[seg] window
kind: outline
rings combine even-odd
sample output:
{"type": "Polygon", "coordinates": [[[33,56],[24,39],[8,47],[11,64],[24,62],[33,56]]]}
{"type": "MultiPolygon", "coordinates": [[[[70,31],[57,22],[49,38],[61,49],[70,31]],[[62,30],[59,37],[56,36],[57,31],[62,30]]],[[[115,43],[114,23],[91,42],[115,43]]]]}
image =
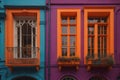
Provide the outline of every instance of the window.
{"type": "Polygon", "coordinates": [[[77,57],[81,55],[79,55],[80,53],[80,10],[78,9],[73,9],[75,10],[71,9],[58,9],[57,18],[58,16],[57,21],[58,19],[57,24],[58,24],[57,29],[57,36],[58,34],[57,39],[57,43],[58,43],[57,45],[58,57],[74,57],[78,56],[77,57]]]}
{"type": "Polygon", "coordinates": [[[40,17],[39,10],[36,9],[32,10],[28,9],[30,10],[24,9],[26,10],[22,9],[17,9],[19,10],[13,9],[14,10],[7,9],[6,12],[7,16],[6,23],[6,47],[14,51],[9,51],[7,48],[6,55],[6,59],[18,59],[25,58],[23,59],[30,58],[38,58],[39,56],[40,39],[40,29],[39,24],[40,20],[39,22],[40,17]]]}
{"type": "Polygon", "coordinates": [[[66,76],[61,79],[62,80],[77,80],[77,79],[71,76],[66,76]]]}
{"type": "Polygon", "coordinates": [[[100,9],[102,8],[96,8],[98,9],[94,8],[92,9],[90,8],[86,9],[85,7],[84,14],[84,21],[85,19],[84,24],[84,49],[85,57],[88,56],[86,57],[101,58],[106,57],[113,54],[114,52],[114,17],[113,8],[108,9],[106,8],[100,9]]]}
{"type": "Polygon", "coordinates": [[[15,29],[14,30],[16,38],[15,36],[14,40],[15,38],[15,46],[17,50],[15,50],[14,55],[15,58],[35,58],[36,56],[36,35],[37,37],[36,30],[36,25],[37,21],[36,21],[37,19],[35,15],[35,17],[29,16],[15,16],[14,19],[15,27],[14,25],[15,29]]]}

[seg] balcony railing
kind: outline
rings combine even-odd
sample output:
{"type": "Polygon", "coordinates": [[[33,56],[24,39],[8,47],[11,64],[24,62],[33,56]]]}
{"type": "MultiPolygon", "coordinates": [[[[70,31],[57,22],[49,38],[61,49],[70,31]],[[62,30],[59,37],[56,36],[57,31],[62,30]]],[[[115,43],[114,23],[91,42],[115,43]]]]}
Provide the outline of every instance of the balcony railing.
{"type": "Polygon", "coordinates": [[[7,47],[6,50],[6,65],[10,67],[22,66],[26,67],[24,66],[39,66],[40,64],[40,57],[39,48],[37,47],[25,47],[27,48],[23,47],[7,47]]]}
{"type": "Polygon", "coordinates": [[[97,55],[93,55],[95,56],[87,56],[86,59],[86,63],[88,67],[89,68],[94,67],[98,67],[96,68],[101,67],[99,68],[103,67],[105,68],[106,67],[110,67],[114,64],[113,55],[110,55],[97,57],[97,55]]]}
{"type": "Polygon", "coordinates": [[[76,67],[77,70],[80,63],[80,58],[78,57],[68,57],[70,58],[66,57],[59,57],[57,62],[58,62],[59,69],[61,69],[61,67],[73,67],[71,66],[76,67]]]}

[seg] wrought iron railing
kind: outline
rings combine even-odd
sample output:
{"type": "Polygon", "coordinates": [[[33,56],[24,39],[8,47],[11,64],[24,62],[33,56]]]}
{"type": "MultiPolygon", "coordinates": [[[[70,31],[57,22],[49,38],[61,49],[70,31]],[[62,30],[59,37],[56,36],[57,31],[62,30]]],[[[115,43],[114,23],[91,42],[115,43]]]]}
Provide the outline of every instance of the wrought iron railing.
{"type": "Polygon", "coordinates": [[[79,61],[80,61],[80,58],[78,57],[68,57],[70,58],[64,57],[59,57],[58,60],[58,62],[67,62],[76,61],[74,62],[79,61]]]}
{"type": "Polygon", "coordinates": [[[66,57],[59,57],[57,61],[58,63],[58,65],[67,66],[73,66],[74,65],[75,66],[80,64],[80,58],[78,57],[68,57],[70,58],[66,57]]]}
{"type": "Polygon", "coordinates": [[[106,65],[110,66],[114,64],[113,55],[112,53],[112,55],[100,56],[96,55],[92,56],[87,56],[86,59],[86,63],[92,65],[105,65],[106,67],[106,65]]]}
{"type": "Polygon", "coordinates": [[[39,65],[40,61],[40,57],[39,48],[37,47],[6,47],[6,63],[7,65],[18,66],[24,66],[29,65],[27,66],[32,65],[39,65]],[[26,54],[31,56],[25,56],[22,54],[26,54]],[[33,55],[34,54],[36,55],[33,55]]]}

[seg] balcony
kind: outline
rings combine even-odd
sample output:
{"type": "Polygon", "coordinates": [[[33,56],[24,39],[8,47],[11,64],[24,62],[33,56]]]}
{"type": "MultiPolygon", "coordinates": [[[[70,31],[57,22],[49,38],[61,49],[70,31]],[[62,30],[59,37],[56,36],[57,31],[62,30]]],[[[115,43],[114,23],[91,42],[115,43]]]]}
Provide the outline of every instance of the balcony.
{"type": "Polygon", "coordinates": [[[66,57],[59,57],[58,59],[58,63],[59,69],[60,71],[62,67],[76,67],[77,71],[79,69],[80,59],[79,57],[68,57],[70,58],[66,57]]]}
{"type": "Polygon", "coordinates": [[[114,64],[113,55],[107,55],[109,56],[102,57],[92,56],[88,56],[86,57],[86,61],[87,69],[88,71],[92,69],[90,68],[107,68],[111,69],[113,64],[114,64]]]}
{"type": "Polygon", "coordinates": [[[6,50],[6,66],[10,67],[8,68],[17,67],[36,67],[37,70],[39,70],[40,62],[40,57],[39,48],[37,47],[26,47],[28,48],[24,47],[18,47],[20,48],[16,47],[7,47],[6,50]]]}

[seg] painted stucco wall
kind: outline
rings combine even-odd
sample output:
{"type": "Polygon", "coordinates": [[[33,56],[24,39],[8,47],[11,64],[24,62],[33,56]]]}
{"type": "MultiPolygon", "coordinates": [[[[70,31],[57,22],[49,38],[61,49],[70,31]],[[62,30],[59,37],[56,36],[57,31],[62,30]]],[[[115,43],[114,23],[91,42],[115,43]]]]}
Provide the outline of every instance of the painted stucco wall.
{"type": "Polygon", "coordinates": [[[42,7],[41,9],[41,6],[45,6],[45,0],[0,0],[0,70],[1,80],[10,80],[16,77],[25,76],[29,76],[37,79],[38,80],[45,80],[44,70],[45,68],[45,11],[42,7]],[[12,73],[6,65],[5,67],[5,41],[4,43],[5,39],[5,23],[6,17],[5,15],[6,5],[8,9],[9,7],[9,6],[13,6],[11,7],[9,8],[14,8],[13,9],[17,6],[20,8],[23,8],[24,6],[31,9],[32,8],[38,8],[39,5],[40,13],[40,34],[36,34],[40,36],[40,69],[39,71],[35,71],[35,68],[31,68],[29,69],[24,67],[22,68],[14,68],[13,72],[12,73]]]}
{"type": "Polygon", "coordinates": [[[46,58],[46,66],[49,66],[46,69],[46,75],[47,75],[46,79],[49,80],[53,80],[54,77],[54,80],[59,80],[65,75],[71,75],[75,76],[78,80],[89,80],[92,76],[96,75],[100,75],[104,77],[108,80],[117,80],[117,77],[120,76],[120,43],[120,24],[120,0],[51,0],[50,11],[51,12],[47,11],[47,26],[46,41],[47,48],[51,48],[46,50],[47,53],[46,58]],[[114,15],[115,13],[114,20],[114,54],[115,64],[114,64],[112,69],[111,70],[107,70],[103,69],[95,70],[88,72],[85,65],[84,64],[84,7],[88,6],[86,7],[91,6],[97,7],[100,6],[108,7],[110,6],[114,7],[114,15]],[[60,71],[59,71],[57,63],[57,9],[65,9],[67,8],[76,8],[81,10],[81,32],[80,30],[81,36],[81,52],[80,54],[81,56],[79,70],[77,71],[73,70],[75,69],[65,68],[64,70],[60,71]],[[52,18],[50,19],[48,19],[48,18],[52,18]],[[50,56],[47,55],[50,54],[50,56]],[[49,23],[50,20],[50,25],[49,23]]]}
{"type": "MultiPolygon", "coordinates": [[[[105,4],[110,4],[108,5],[112,4],[111,5],[115,4],[119,4],[120,2],[120,0],[49,0],[51,1],[51,4],[65,4],[63,5],[68,4],[72,4],[70,5],[75,4],[75,5],[78,4],[82,4],[80,5],[84,4],[88,4],[86,5],[90,4],[94,5],[95,4],[100,4],[104,5],[105,4]]],[[[50,1],[48,0],[46,0],[46,4],[47,3],[50,1]]]]}
{"type": "Polygon", "coordinates": [[[10,71],[9,68],[6,68],[7,73],[5,74],[7,74],[6,79],[6,80],[10,80],[17,77],[23,76],[27,76],[32,77],[38,80],[45,80],[45,74],[44,76],[45,72],[44,73],[45,69],[45,10],[40,10],[40,34],[36,34],[40,36],[40,54],[39,52],[40,56],[40,70],[38,71],[35,70],[35,67],[22,67],[16,68],[18,67],[14,68],[13,67],[13,72],[10,71]]]}
{"type": "Polygon", "coordinates": [[[5,5],[8,6],[45,6],[45,2],[46,4],[45,0],[4,0],[5,5]]]}

